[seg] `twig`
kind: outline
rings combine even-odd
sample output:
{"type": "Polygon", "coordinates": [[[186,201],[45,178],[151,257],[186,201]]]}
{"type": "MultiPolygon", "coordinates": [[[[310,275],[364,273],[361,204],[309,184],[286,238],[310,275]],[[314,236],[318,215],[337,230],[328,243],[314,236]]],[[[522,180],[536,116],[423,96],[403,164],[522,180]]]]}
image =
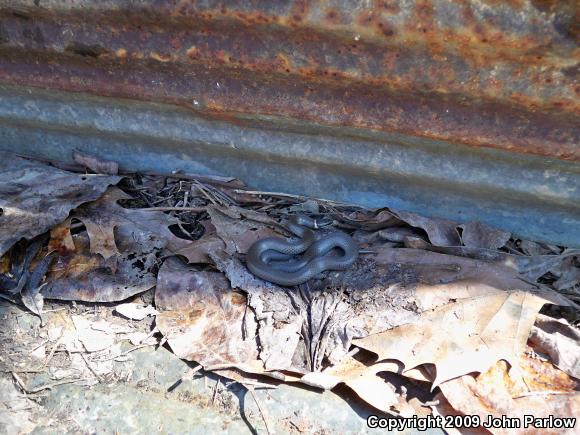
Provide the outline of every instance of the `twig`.
{"type": "Polygon", "coordinates": [[[51,309],[47,310],[43,310],[43,313],[55,312],[64,311],[70,309],[67,307],[63,307],[61,308],[51,309]]]}
{"type": "Polygon", "coordinates": [[[29,394],[33,394],[47,389],[51,389],[57,386],[66,384],[73,383],[80,381],[89,381],[89,379],[71,379],[58,381],[51,383],[42,385],[38,387],[31,389],[27,388],[27,387],[23,380],[14,372],[12,372],[13,377],[16,381],[19,386],[25,393],[29,394]]]}
{"type": "Polygon", "coordinates": [[[218,376],[218,378],[215,385],[212,398],[212,406],[214,405],[217,394],[218,388],[220,383],[220,379],[218,376]]]}
{"type": "MultiPolygon", "coordinates": [[[[176,179],[181,179],[204,182],[204,183],[227,187],[231,187],[237,183],[231,183],[236,179],[228,177],[216,177],[200,175],[182,174],[179,173],[171,174],[147,171],[141,174],[152,176],[164,177],[176,179]]],[[[133,174],[136,172],[120,172],[123,174],[133,174]]]]}
{"type": "Polygon", "coordinates": [[[53,357],[59,345],[64,334],[62,331],[59,337],[51,349],[49,355],[44,362],[39,368],[40,369],[44,369],[42,368],[46,367],[53,357]]]}
{"type": "Polygon", "coordinates": [[[433,400],[429,401],[421,402],[421,405],[427,407],[431,407],[440,405],[440,400],[433,400]]]}
{"type": "Polygon", "coordinates": [[[247,388],[248,385],[262,389],[278,389],[278,385],[269,384],[261,382],[249,380],[245,379],[247,380],[234,380],[229,384],[233,384],[237,383],[242,385],[247,388]]]}
{"type": "Polygon", "coordinates": [[[204,206],[200,207],[159,207],[141,208],[135,210],[152,211],[183,211],[202,212],[207,210],[208,206],[204,206]]]}
{"type": "Polygon", "coordinates": [[[89,362],[84,353],[80,353],[81,356],[88,368],[93,374],[97,379],[99,383],[102,383],[103,381],[102,377],[98,374],[90,362],[89,362]]]}
{"type": "Polygon", "coordinates": [[[149,344],[144,344],[138,345],[119,354],[111,357],[100,359],[96,359],[92,361],[96,362],[101,362],[113,360],[122,356],[124,356],[132,352],[141,348],[152,346],[156,346],[156,343],[153,343],[149,344]]]}
{"type": "Polygon", "coordinates": [[[37,345],[29,351],[29,353],[33,353],[36,350],[42,346],[47,344],[50,341],[47,339],[41,342],[41,343],[37,345]]]}
{"type": "Polygon", "coordinates": [[[577,394],[577,391],[568,392],[556,391],[528,391],[530,392],[520,394],[520,395],[513,397],[513,399],[517,399],[531,396],[546,395],[570,395],[577,394]]]}
{"type": "Polygon", "coordinates": [[[193,182],[201,192],[212,204],[217,205],[224,205],[223,203],[219,204],[216,201],[204,187],[201,183],[195,180],[193,180],[193,182]]]}
{"type": "Polygon", "coordinates": [[[270,426],[268,420],[267,415],[261,405],[260,402],[255,394],[253,386],[246,386],[246,387],[251,394],[257,406],[265,425],[267,434],[270,435],[274,433],[270,428],[270,426]]]}
{"type": "Polygon", "coordinates": [[[339,206],[345,206],[352,207],[363,210],[373,211],[374,209],[358,205],[346,203],[338,201],[329,200],[321,198],[311,198],[301,195],[290,194],[279,192],[258,191],[254,191],[241,189],[232,189],[236,193],[254,195],[261,195],[275,197],[289,198],[302,200],[311,199],[322,203],[331,204],[339,206]]]}

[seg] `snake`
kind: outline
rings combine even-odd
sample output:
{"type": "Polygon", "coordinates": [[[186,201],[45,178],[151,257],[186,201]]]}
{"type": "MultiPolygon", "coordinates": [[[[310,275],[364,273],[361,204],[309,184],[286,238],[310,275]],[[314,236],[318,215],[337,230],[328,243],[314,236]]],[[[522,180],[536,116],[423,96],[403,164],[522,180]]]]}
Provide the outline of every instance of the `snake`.
{"type": "Polygon", "coordinates": [[[340,231],[333,231],[321,236],[313,231],[321,226],[315,219],[301,215],[291,216],[286,228],[297,237],[291,240],[274,237],[265,238],[257,241],[248,249],[246,260],[246,264],[250,272],[262,279],[283,286],[292,286],[302,284],[322,272],[328,270],[345,270],[352,266],[358,256],[358,244],[346,234],[340,231]],[[299,254],[305,254],[300,258],[295,258],[299,254]]]}

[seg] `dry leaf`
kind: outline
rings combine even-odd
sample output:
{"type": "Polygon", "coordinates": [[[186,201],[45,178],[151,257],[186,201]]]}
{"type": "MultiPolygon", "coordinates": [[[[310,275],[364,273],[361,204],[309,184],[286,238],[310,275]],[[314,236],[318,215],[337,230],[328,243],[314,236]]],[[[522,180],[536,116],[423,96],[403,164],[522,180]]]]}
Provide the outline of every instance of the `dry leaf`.
{"type": "Polygon", "coordinates": [[[457,228],[457,223],[455,222],[443,219],[428,218],[414,213],[401,211],[392,212],[394,215],[411,226],[423,229],[427,234],[432,244],[436,246],[461,246],[461,240],[457,228]]]}
{"type": "Polygon", "coordinates": [[[536,315],[543,305],[552,302],[540,296],[520,291],[499,292],[462,299],[431,311],[423,313],[419,321],[360,339],[354,340],[354,344],[377,354],[379,360],[394,359],[402,361],[407,370],[429,362],[436,366],[437,371],[433,387],[444,381],[472,372],[483,372],[500,359],[504,359],[514,364],[523,351],[536,315]]]}
{"type": "Polygon", "coordinates": [[[154,238],[165,242],[169,250],[181,248],[191,242],[179,238],[170,231],[169,227],[177,222],[174,218],[162,212],[136,209],[127,209],[118,204],[118,200],[124,200],[132,198],[117,188],[110,188],[100,199],[75,210],[71,217],[82,222],[86,228],[90,241],[90,252],[94,254],[100,254],[106,259],[122,252],[117,243],[123,244],[124,251],[136,249],[136,245],[144,245],[154,238]]]}
{"type": "Polygon", "coordinates": [[[244,295],[232,291],[227,280],[221,273],[211,272],[199,272],[175,258],[168,258],[159,271],[159,280],[156,292],[156,305],[160,312],[156,318],[157,326],[166,338],[174,353],[181,358],[198,362],[206,368],[222,368],[235,367],[250,373],[263,373],[263,365],[258,359],[257,325],[251,312],[247,313],[246,299],[244,295]]]}
{"type": "MultiPolygon", "coordinates": [[[[244,220],[236,218],[235,214],[236,210],[228,210],[226,215],[224,212],[226,209],[209,208],[208,213],[211,218],[211,222],[215,227],[218,235],[225,243],[225,250],[228,254],[232,254],[236,253],[245,254],[251,245],[258,240],[268,237],[277,236],[281,236],[263,223],[248,219],[244,220]]],[[[240,218],[242,215],[238,213],[240,218]]]]}
{"type": "Polygon", "coordinates": [[[572,288],[580,283],[580,252],[576,255],[565,258],[558,266],[550,269],[551,273],[559,278],[553,283],[553,287],[558,290],[562,290],[572,288]]]}
{"type": "Polygon", "coordinates": [[[580,250],[574,249],[569,249],[558,255],[549,255],[529,256],[509,254],[504,252],[495,250],[478,248],[458,247],[437,247],[431,246],[426,249],[433,251],[456,256],[482,260],[499,267],[513,270],[529,281],[535,281],[549,271],[555,271],[566,270],[565,263],[571,260],[575,256],[580,255],[580,250]]]}
{"type": "Polygon", "coordinates": [[[58,263],[54,266],[48,283],[43,292],[46,298],[100,302],[123,300],[135,294],[148,290],[155,285],[158,262],[163,248],[179,251],[189,246],[193,242],[178,238],[168,228],[177,221],[163,212],[124,208],[118,204],[118,200],[130,198],[117,188],[111,188],[99,200],[81,207],[73,212],[67,221],[52,231],[51,247],[61,253],[58,263]],[[82,252],[82,246],[76,246],[71,236],[71,226],[75,221],[79,221],[85,226],[91,252],[82,252]],[[70,252],[71,245],[75,247],[75,252],[70,252]]]}
{"type": "Polygon", "coordinates": [[[101,351],[110,347],[114,344],[115,340],[114,334],[110,334],[106,332],[96,330],[92,328],[91,322],[85,316],[73,315],[72,320],[76,329],[77,335],[78,338],[88,352],[96,352],[101,351]]]}
{"type": "Polygon", "coordinates": [[[174,254],[183,256],[187,259],[189,263],[211,263],[211,255],[216,252],[223,251],[226,246],[224,242],[216,233],[214,225],[205,224],[206,228],[211,225],[212,231],[207,230],[200,239],[193,241],[189,244],[174,250],[174,254]]]}
{"type": "Polygon", "coordinates": [[[510,239],[511,233],[495,229],[479,222],[476,221],[457,226],[462,229],[461,239],[466,247],[475,248],[494,249],[498,249],[504,246],[506,242],[510,239]]]}
{"type": "Polygon", "coordinates": [[[24,159],[8,153],[0,152],[0,257],[4,255],[12,245],[22,238],[30,239],[49,230],[52,226],[64,220],[72,209],[83,203],[94,200],[100,196],[110,184],[116,184],[121,178],[114,176],[87,175],[68,172],[36,162],[24,159]]]}
{"type": "Polygon", "coordinates": [[[259,336],[260,350],[260,358],[264,363],[264,367],[268,370],[291,370],[303,373],[302,367],[295,364],[293,358],[297,350],[302,324],[302,316],[297,313],[293,307],[292,300],[285,289],[264,281],[253,276],[239,260],[222,252],[213,254],[212,258],[217,268],[223,272],[229,280],[231,287],[243,290],[248,293],[248,304],[252,309],[259,324],[257,332],[259,336]]]}
{"type": "Polygon", "coordinates": [[[106,261],[99,255],[70,254],[59,258],[48,277],[47,283],[42,290],[43,295],[49,299],[72,300],[94,302],[107,302],[123,300],[131,296],[145,291],[153,287],[157,281],[155,276],[157,260],[157,255],[161,250],[161,246],[156,246],[152,252],[139,254],[138,252],[122,254],[106,261]]]}
{"type": "MultiPolygon", "coordinates": [[[[490,258],[468,258],[457,255],[452,255],[422,250],[402,248],[397,249],[387,248],[378,250],[377,255],[373,257],[377,263],[411,265],[419,281],[430,284],[448,283],[460,280],[470,280],[486,284],[501,289],[511,289],[534,290],[540,288],[527,277],[521,274],[527,273],[536,277],[537,271],[558,263],[564,259],[560,256],[545,256],[539,259],[531,257],[503,255],[501,252],[499,256],[494,255],[490,258]]],[[[570,302],[562,296],[561,302],[566,305],[570,302]]],[[[469,248],[442,248],[447,250],[452,249],[465,250],[469,248]]],[[[485,250],[490,253],[495,251],[485,250]]]]}
{"type": "Polygon", "coordinates": [[[393,226],[399,225],[403,222],[395,216],[389,209],[381,209],[374,212],[371,212],[359,210],[346,214],[340,215],[340,220],[345,226],[367,231],[374,231],[393,226]]]}
{"type": "Polygon", "coordinates": [[[401,365],[394,362],[384,362],[368,366],[354,358],[350,357],[344,359],[341,363],[322,372],[311,372],[302,377],[300,381],[305,384],[325,389],[331,389],[341,383],[343,383],[350,387],[358,396],[376,408],[384,412],[390,412],[392,407],[398,400],[394,386],[376,375],[381,372],[396,372],[400,370],[401,365]]]}
{"type": "Polygon", "coordinates": [[[571,326],[563,319],[555,319],[539,314],[535,325],[532,329],[529,340],[538,350],[550,356],[553,363],[559,368],[570,375],[580,379],[580,330],[571,326]]]}
{"type": "MultiPolygon", "coordinates": [[[[580,393],[576,390],[580,387],[579,383],[554,367],[549,363],[523,355],[515,362],[520,369],[516,374],[509,370],[505,361],[500,361],[475,378],[469,374],[443,383],[439,385],[442,393],[455,411],[465,415],[477,415],[484,423],[492,416],[497,419],[515,418],[522,427],[509,429],[504,427],[493,427],[488,429],[495,434],[514,434],[537,433],[560,434],[564,433],[575,434],[578,429],[551,428],[547,426],[524,426],[524,416],[528,415],[536,419],[565,418],[573,418],[580,415],[580,393]]],[[[449,410],[439,410],[449,416],[449,410]]]]}

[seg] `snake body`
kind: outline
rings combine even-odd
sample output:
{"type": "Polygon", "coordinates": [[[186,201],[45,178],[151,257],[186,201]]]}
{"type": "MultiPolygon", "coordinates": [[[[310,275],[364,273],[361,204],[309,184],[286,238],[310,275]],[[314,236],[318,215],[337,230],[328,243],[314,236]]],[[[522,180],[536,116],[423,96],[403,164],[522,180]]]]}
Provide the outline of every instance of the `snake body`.
{"type": "Polygon", "coordinates": [[[336,230],[318,238],[313,230],[319,227],[314,219],[304,216],[292,216],[289,221],[288,228],[298,238],[289,240],[271,237],[257,241],[249,249],[247,255],[247,267],[255,275],[267,281],[284,286],[290,286],[302,284],[325,270],[346,270],[355,262],[358,255],[358,244],[346,234],[336,230]],[[304,254],[300,259],[294,259],[299,254],[304,254]],[[340,251],[343,255],[334,255],[336,251],[340,251]]]}

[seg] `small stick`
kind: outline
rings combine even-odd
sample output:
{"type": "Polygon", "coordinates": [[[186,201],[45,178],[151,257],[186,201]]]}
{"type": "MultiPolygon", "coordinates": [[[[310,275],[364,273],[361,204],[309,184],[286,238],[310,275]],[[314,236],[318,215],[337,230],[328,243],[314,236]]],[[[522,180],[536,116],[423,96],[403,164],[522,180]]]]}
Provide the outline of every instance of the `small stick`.
{"type": "Polygon", "coordinates": [[[531,396],[544,395],[570,395],[578,393],[574,391],[570,392],[560,391],[529,391],[529,392],[521,394],[515,397],[513,397],[513,399],[517,399],[531,396]]]}
{"type": "Polygon", "coordinates": [[[93,374],[97,379],[99,383],[102,383],[103,381],[102,377],[98,374],[90,362],[89,362],[84,353],[80,353],[81,356],[88,368],[93,374]]]}
{"type": "Polygon", "coordinates": [[[220,379],[219,376],[215,385],[213,394],[212,399],[212,406],[214,405],[217,394],[218,388],[220,383],[220,379]]]}
{"type": "Polygon", "coordinates": [[[48,343],[50,341],[47,339],[41,342],[41,343],[37,345],[28,352],[31,353],[32,353],[39,348],[44,345],[48,343]]]}
{"type": "Polygon", "coordinates": [[[258,408],[262,418],[266,427],[267,434],[270,435],[274,433],[270,428],[267,416],[265,412],[260,403],[260,402],[255,394],[253,386],[249,385],[250,386],[246,386],[246,387],[251,394],[258,408]]]}
{"type": "Polygon", "coordinates": [[[59,345],[64,334],[62,331],[59,337],[53,346],[49,355],[44,362],[39,368],[40,369],[44,369],[42,368],[46,367],[53,357],[59,345]]]}
{"type": "Polygon", "coordinates": [[[200,207],[159,207],[141,208],[135,210],[152,211],[183,211],[202,212],[207,210],[208,206],[204,206],[200,207]]]}
{"type": "Polygon", "coordinates": [[[221,205],[223,206],[225,204],[219,204],[216,201],[204,187],[202,184],[196,181],[194,181],[198,188],[201,192],[212,204],[217,205],[221,205]]]}
{"type": "Polygon", "coordinates": [[[153,344],[143,344],[139,345],[120,353],[121,354],[115,355],[115,356],[102,359],[96,359],[93,361],[98,362],[102,362],[106,361],[113,360],[122,356],[124,356],[134,351],[144,347],[153,346],[157,344],[155,343],[151,343],[153,344]]]}
{"type": "Polygon", "coordinates": [[[38,387],[32,389],[28,389],[25,384],[23,380],[14,372],[12,372],[13,377],[16,381],[19,386],[24,392],[28,394],[32,394],[37,393],[46,389],[51,389],[57,386],[65,384],[73,383],[79,381],[89,381],[89,379],[71,379],[58,381],[51,383],[42,385],[38,387]]]}
{"type": "MultiPolygon", "coordinates": [[[[142,172],[142,174],[151,176],[164,177],[176,179],[180,179],[205,182],[204,183],[227,187],[231,187],[237,184],[231,182],[236,180],[233,178],[229,181],[225,181],[225,179],[229,179],[229,177],[219,177],[224,178],[224,182],[220,179],[215,179],[211,176],[195,175],[181,174],[179,173],[171,174],[156,172],[152,172],[148,171],[146,172],[142,172]]],[[[136,172],[121,172],[124,174],[133,174],[136,172]]]]}

